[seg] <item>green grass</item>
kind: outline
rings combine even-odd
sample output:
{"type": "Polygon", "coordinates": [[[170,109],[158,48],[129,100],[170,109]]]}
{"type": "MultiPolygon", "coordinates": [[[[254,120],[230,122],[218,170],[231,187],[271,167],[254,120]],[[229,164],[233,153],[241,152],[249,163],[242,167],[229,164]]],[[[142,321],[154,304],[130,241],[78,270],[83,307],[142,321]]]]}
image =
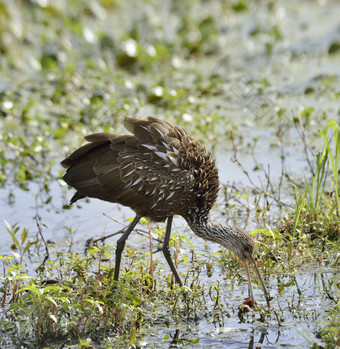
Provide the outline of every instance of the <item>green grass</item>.
{"type": "Polygon", "coordinates": [[[141,305],[142,300],[149,291],[150,281],[146,273],[129,272],[123,275],[123,281],[116,285],[113,281],[110,270],[101,262],[103,258],[110,258],[107,251],[92,247],[87,258],[74,254],[48,262],[40,269],[39,276],[34,278],[28,276],[25,272],[25,266],[12,264],[12,258],[2,257],[4,290],[1,300],[2,305],[7,304],[0,317],[0,325],[4,336],[3,341],[9,335],[15,343],[27,343],[30,337],[34,343],[45,344],[52,343],[56,341],[65,341],[72,344],[88,338],[104,338],[113,334],[133,333],[135,328],[139,328],[143,317],[141,305]],[[13,327],[14,323],[18,325],[13,327]]]}
{"type": "Polygon", "coordinates": [[[324,143],[321,151],[317,153],[315,161],[316,165],[315,174],[311,182],[306,181],[305,188],[296,194],[296,208],[294,216],[294,223],[292,235],[293,241],[297,230],[300,226],[300,233],[305,230],[301,226],[306,225],[310,230],[309,235],[319,234],[319,237],[336,241],[340,234],[339,221],[339,186],[338,176],[339,172],[340,142],[340,129],[336,121],[330,121],[324,129],[320,131],[317,137],[323,139],[324,143]],[[332,170],[331,175],[329,175],[329,170],[330,166],[332,170]],[[329,130],[333,131],[333,135],[329,135],[329,130]],[[329,180],[328,186],[326,189],[327,179],[329,180]],[[333,138],[334,144],[330,144],[333,138]]]}

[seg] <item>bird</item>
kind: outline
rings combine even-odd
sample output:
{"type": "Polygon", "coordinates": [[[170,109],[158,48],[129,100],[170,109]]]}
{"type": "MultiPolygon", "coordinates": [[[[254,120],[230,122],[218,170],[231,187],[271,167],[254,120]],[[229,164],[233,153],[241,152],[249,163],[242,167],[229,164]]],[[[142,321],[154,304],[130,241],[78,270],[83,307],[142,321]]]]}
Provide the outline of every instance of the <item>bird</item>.
{"type": "Polygon", "coordinates": [[[193,232],[199,237],[219,244],[235,254],[241,262],[246,274],[251,305],[255,305],[254,293],[247,262],[251,265],[262,287],[267,304],[270,309],[270,298],[253,256],[254,241],[251,235],[239,227],[215,222],[210,217],[210,212],[217,198],[220,185],[218,171],[211,153],[195,138],[189,135],[182,127],[174,125],[163,119],[150,116],[141,119],[125,118],[123,124],[130,134],[95,133],[85,137],[87,143],[76,150],[60,163],[67,170],[62,179],[77,191],[70,200],[70,205],[85,197],[95,198],[130,207],[137,214],[117,241],[114,275],[114,280],[118,281],[122,254],[128,237],[142,217],[146,217],[155,222],[167,221],[162,251],[177,283],[181,286],[184,285],[171,257],[169,246],[173,217],[178,215],[184,218],[193,232]]]}

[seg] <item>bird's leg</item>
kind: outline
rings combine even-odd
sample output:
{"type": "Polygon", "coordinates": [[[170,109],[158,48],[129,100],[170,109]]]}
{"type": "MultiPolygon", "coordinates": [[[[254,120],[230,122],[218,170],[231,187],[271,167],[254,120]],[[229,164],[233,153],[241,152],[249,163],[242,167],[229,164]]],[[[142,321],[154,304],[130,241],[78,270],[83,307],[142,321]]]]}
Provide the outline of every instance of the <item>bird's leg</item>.
{"type": "Polygon", "coordinates": [[[166,231],[162,250],[165,257],[171,269],[171,270],[175,277],[176,282],[181,286],[183,286],[183,283],[172,260],[169,248],[169,243],[170,239],[171,229],[173,217],[171,216],[172,217],[168,217],[167,222],[166,231]]]}
{"type": "Polygon", "coordinates": [[[136,216],[131,223],[125,230],[122,236],[118,239],[117,243],[116,252],[116,258],[115,265],[114,280],[118,282],[120,268],[121,258],[122,253],[124,249],[126,240],[134,228],[140,220],[143,217],[139,216],[136,216]]]}

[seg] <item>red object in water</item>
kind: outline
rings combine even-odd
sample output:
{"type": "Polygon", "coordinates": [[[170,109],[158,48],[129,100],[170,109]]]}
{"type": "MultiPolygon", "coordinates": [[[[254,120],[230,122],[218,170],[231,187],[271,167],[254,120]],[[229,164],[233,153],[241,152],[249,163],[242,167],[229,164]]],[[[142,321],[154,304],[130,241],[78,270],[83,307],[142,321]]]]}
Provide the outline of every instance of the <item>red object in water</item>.
{"type": "MultiPolygon", "coordinates": [[[[240,305],[239,309],[243,312],[252,312],[254,309],[254,305],[253,307],[252,301],[251,299],[247,299],[240,305]]],[[[256,305],[257,305],[256,301],[255,304],[256,305]]]]}
{"type": "Polygon", "coordinates": [[[251,303],[251,299],[247,299],[241,304],[246,305],[247,305],[251,306],[252,304],[251,303]]]}

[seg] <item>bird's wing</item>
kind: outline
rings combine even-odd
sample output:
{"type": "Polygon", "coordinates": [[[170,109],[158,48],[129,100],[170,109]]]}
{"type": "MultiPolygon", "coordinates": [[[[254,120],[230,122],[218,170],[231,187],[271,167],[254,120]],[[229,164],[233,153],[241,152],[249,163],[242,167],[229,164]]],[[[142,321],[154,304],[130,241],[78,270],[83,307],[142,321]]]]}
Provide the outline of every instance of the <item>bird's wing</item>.
{"type": "Polygon", "coordinates": [[[125,119],[124,124],[133,135],[96,134],[85,137],[86,140],[90,142],[77,150],[61,163],[67,170],[64,180],[78,191],[71,202],[86,196],[93,197],[108,201],[115,202],[128,206],[145,215],[151,209],[162,206],[164,212],[171,209],[166,203],[179,201],[179,197],[188,197],[189,183],[192,178],[189,172],[181,167],[178,158],[178,149],[181,144],[181,138],[187,134],[181,129],[175,130],[173,126],[165,121],[149,117],[141,120],[125,119]]]}
{"type": "Polygon", "coordinates": [[[89,135],[86,138],[89,142],[78,149],[65,159],[61,163],[67,170],[63,178],[67,184],[75,188],[77,192],[71,200],[71,204],[85,196],[98,198],[103,200],[116,202],[114,195],[120,191],[124,185],[120,180],[119,171],[119,165],[117,159],[118,155],[110,150],[110,145],[116,143],[123,143],[126,139],[134,136],[108,134],[108,133],[89,135]],[[113,192],[101,185],[96,170],[98,162],[102,164],[102,174],[110,172],[112,183],[114,183],[115,189],[113,192]]]}
{"type": "Polygon", "coordinates": [[[109,152],[95,163],[94,169],[98,181],[103,189],[109,192],[116,188],[117,180],[114,180],[119,172],[119,176],[121,184],[117,201],[130,207],[134,207],[137,200],[149,210],[157,206],[163,206],[164,210],[169,206],[169,201],[174,202],[178,201],[179,197],[187,196],[189,188],[189,183],[191,179],[189,172],[182,168],[178,156],[178,148],[181,144],[180,138],[176,137],[172,134],[173,126],[165,121],[150,117],[142,120],[130,119],[125,119],[124,124],[127,129],[134,134],[134,137],[127,138],[122,142],[111,142],[110,147],[111,152],[109,152]],[[115,166],[111,165],[116,162],[115,166]],[[137,198],[141,198],[142,202],[137,198]]]}

